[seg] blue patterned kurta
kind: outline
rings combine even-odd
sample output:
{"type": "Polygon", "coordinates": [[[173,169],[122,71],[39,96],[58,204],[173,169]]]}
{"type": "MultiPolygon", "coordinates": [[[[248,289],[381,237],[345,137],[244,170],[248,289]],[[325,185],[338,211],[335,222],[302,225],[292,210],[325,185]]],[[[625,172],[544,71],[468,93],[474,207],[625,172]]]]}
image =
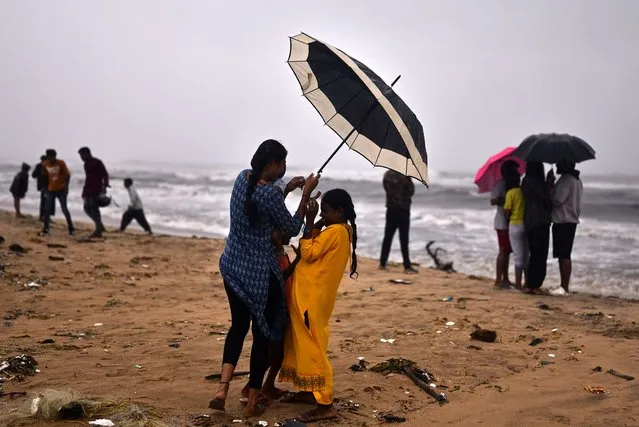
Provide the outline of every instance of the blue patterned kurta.
{"type": "Polygon", "coordinates": [[[290,214],[285,204],[283,192],[273,185],[256,186],[253,199],[257,205],[259,213],[259,222],[252,228],[245,210],[246,191],[249,184],[248,177],[250,170],[244,170],[236,179],[230,201],[230,229],[225,249],[220,259],[220,271],[226,283],[251,311],[253,321],[257,323],[263,333],[268,337],[270,333],[264,314],[267,303],[270,275],[274,274],[281,283],[282,293],[282,303],[276,319],[275,327],[282,326],[286,319],[283,279],[277,260],[271,235],[274,228],[279,227],[283,232],[295,237],[303,226],[303,219],[290,214]]]}

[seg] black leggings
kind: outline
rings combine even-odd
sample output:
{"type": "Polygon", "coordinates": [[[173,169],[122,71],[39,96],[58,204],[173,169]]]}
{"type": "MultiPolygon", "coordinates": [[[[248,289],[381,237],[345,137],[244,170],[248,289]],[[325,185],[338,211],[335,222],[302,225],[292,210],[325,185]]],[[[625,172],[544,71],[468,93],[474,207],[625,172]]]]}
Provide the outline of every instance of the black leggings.
{"type": "MultiPolygon", "coordinates": [[[[226,338],[223,355],[223,362],[236,366],[242,351],[244,341],[250,326],[252,331],[253,341],[250,358],[250,365],[249,388],[261,389],[264,377],[269,365],[269,338],[264,335],[255,321],[251,324],[252,316],[250,310],[225,282],[225,288],[229,302],[231,313],[231,326],[226,338]]],[[[271,274],[269,285],[269,290],[267,302],[264,314],[269,328],[272,328],[279,308],[282,302],[281,285],[275,276],[271,274]]]]}

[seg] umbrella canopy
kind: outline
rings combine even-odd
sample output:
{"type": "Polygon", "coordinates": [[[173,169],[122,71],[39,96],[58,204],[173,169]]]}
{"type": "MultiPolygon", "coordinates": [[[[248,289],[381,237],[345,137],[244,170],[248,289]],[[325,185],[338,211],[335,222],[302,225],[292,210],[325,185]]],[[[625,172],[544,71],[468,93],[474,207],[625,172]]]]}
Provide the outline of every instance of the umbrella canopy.
{"type": "Polygon", "coordinates": [[[490,192],[497,181],[502,179],[501,166],[506,160],[514,160],[518,165],[518,170],[521,175],[525,172],[526,162],[519,158],[512,156],[516,149],[516,147],[508,147],[498,153],[490,157],[487,161],[478,171],[474,180],[474,182],[478,187],[478,192],[483,193],[490,192]]]}
{"type": "Polygon", "coordinates": [[[325,123],[342,138],[341,142],[362,155],[374,165],[392,169],[407,176],[413,177],[428,184],[427,156],[422,125],[415,115],[395,92],[384,81],[365,65],[336,48],[302,33],[290,38],[290,51],[288,62],[298,81],[304,95],[318,111],[325,123]]]}
{"type": "Polygon", "coordinates": [[[546,134],[531,135],[524,140],[515,151],[514,155],[527,161],[543,162],[548,163],[555,163],[563,159],[577,163],[587,160],[595,158],[595,150],[586,142],[578,137],[567,134],[561,134],[552,133],[546,134]]]}

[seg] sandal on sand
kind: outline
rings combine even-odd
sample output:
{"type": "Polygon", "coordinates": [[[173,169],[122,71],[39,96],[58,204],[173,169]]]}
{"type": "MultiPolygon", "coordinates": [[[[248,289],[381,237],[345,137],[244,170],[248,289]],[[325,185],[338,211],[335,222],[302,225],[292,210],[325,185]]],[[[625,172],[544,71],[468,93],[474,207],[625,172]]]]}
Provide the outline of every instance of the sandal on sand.
{"type": "Polygon", "coordinates": [[[305,412],[296,419],[301,422],[306,424],[311,423],[327,420],[332,420],[338,418],[337,412],[334,408],[326,409],[318,407],[309,411],[305,412]]]}
{"type": "Polygon", "coordinates": [[[214,410],[221,411],[225,411],[225,400],[220,398],[213,398],[209,403],[209,408],[214,410]]]}
{"type": "Polygon", "coordinates": [[[309,392],[286,392],[280,399],[281,402],[286,403],[296,403],[313,404],[317,403],[313,394],[309,392]]]}

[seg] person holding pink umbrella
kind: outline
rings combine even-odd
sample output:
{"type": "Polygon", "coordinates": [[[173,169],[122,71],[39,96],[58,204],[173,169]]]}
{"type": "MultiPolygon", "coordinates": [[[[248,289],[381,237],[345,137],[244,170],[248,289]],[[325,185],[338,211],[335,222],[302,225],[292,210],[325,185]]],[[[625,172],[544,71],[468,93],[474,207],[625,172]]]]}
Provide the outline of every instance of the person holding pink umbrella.
{"type": "Polygon", "coordinates": [[[503,208],[506,192],[506,186],[503,178],[508,170],[513,170],[523,172],[525,166],[525,162],[518,158],[512,157],[512,153],[515,151],[516,147],[509,147],[490,157],[486,163],[479,169],[475,178],[474,182],[478,187],[478,193],[491,193],[490,200],[491,206],[496,206],[496,212],[494,222],[494,228],[497,234],[499,250],[496,262],[496,270],[495,287],[502,287],[509,288],[511,283],[508,277],[508,272],[510,257],[512,250],[510,243],[508,228],[508,221],[505,215],[503,208]]]}

